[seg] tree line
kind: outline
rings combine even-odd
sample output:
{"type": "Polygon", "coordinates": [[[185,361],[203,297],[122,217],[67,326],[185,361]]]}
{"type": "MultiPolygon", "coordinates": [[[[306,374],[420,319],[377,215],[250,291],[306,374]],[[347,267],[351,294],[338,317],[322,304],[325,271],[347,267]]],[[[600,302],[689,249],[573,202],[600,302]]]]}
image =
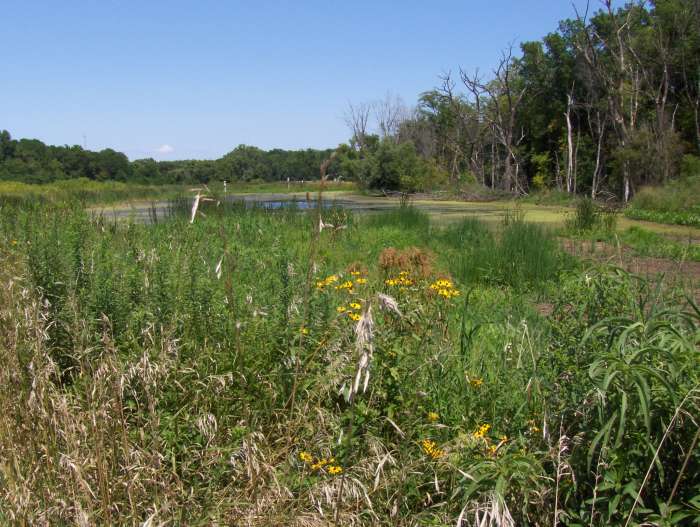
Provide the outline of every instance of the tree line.
{"type": "Polygon", "coordinates": [[[595,198],[605,193],[627,201],[640,186],[665,182],[680,175],[684,166],[697,169],[700,150],[700,2],[696,0],[633,1],[615,10],[610,0],[603,0],[596,13],[576,12],[573,18],[560,22],[558,29],[538,41],[522,43],[518,56],[509,45],[489,75],[464,68],[442,75],[438,86],[421,94],[415,108],[407,108],[399,99],[390,97],[375,103],[350,104],[345,117],[353,137],[340,159],[345,172],[373,187],[415,188],[415,178],[393,178],[392,162],[415,154],[414,173],[427,176],[430,182],[446,179],[452,186],[470,181],[488,188],[523,194],[535,189],[551,188],[570,193],[586,193],[595,198]],[[387,171],[376,170],[381,164],[391,166],[387,171]]]}
{"type": "Polygon", "coordinates": [[[613,196],[626,201],[643,185],[662,183],[698,169],[700,150],[700,0],[635,0],[616,10],[610,0],[602,0],[596,13],[576,12],[574,17],[560,22],[557,30],[536,41],[522,43],[518,52],[508,45],[489,74],[463,68],[442,75],[437,86],[421,94],[412,109],[391,95],[378,102],[349,104],[346,114],[351,140],[339,146],[328,164],[333,150],[266,151],[244,144],[217,160],[158,161],[146,159],[130,162],[124,154],[108,149],[93,153],[78,146],[50,147],[37,140],[13,140],[7,131],[0,133],[0,178],[38,182],[77,177],[158,183],[202,183],[214,180],[245,181],[309,180],[318,178],[322,163],[330,177],[356,181],[364,187],[409,191],[468,185],[518,194],[544,189],[601,197],[613,196]]]}
{"type": "Polygon", "coordinates": [[[326,150],[307,149],[294,151],[277,149],[267,151],[251,146],[241,145],[219,159],[205,160],[157,161],[153,159],[141,159],[130,162],[125,154],[111,149],[106,149],[96,152],[77,146],[51,146],[35,139],[13,139],[8,131],[4,130],[0,132],[0,180],[13,180],[34,183],[45,183],[67,179],[80,178],[154,184],[186,184],[207,183],[211,181],[278,181],[319,179],[319,165],[332,154],[332,149],[326,150]]]}

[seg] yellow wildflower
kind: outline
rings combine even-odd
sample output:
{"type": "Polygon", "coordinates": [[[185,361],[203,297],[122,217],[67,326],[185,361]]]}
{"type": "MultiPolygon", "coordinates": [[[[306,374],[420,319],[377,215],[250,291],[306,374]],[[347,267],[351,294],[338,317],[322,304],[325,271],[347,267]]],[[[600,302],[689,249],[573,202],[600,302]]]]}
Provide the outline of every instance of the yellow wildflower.
{"type": "Polygon", "coordinates": [[[476,378],[476,377],[469,380],[470,385],[475,388],[480,388],[483,383],[483,379],[481,378],[476,378]]]}
{"type": "Polygon", "coordinates": [[[429,287],[430,290],[437,292],[438,295],[443,297],[449,299],[460,295],[460,291],[454,288],[453,284],[450,280],[444,279],[439,279],[432,283],[429,287]]]}
{"type": "Polygon", "coordinates": [[[537,433],[541,431],[539,427],[537,425],[535,420],[533,419],[532,419],[528,421],[529,427],[529,431],[532,433],[537,433]]]}
{"type": "Polygon", "coordinates": [[[361,316],[358,314],[349,312],[348,315],[350,319],[356,322],[360,320],[361,316]]]}
{"type": "Polygon", "coordinates": [[[483,424],[471,435],[476,439],[482,439],[486,438],[486,434],[487,434],[491,427],[489,424],[483,424]]]}
{"type": "Polygon", "coordinates": [[[312,455],[305,451],[299,452],[299,456],[300,460],[306,463],[311,463],[313,459],[312,455]]]}
{"type": "Polygon", "coordinates": [[[324,458],[322,458],[312,465],[311,464],[311,469],[316,471],[321,469],[328,464],[328,460],[324,458]]]}
{"type": "Polygon", "coordinates": [[[361,304],[354,302],[353,302],[349,304],[349,307],[353,309],[353,310],[357,310],[361,309],[361,304]]]}
{"type": "Polygon", "coordinates": [[[351,281],[346,281],[341,284],[335,287],[336,290],[341,290],[346,289],[351,290],[353,287],[353,282],[351,281]]]}
{"type": "Polygon", "coordinates": [[[443,450],[438,448],[435,442],[429,439],[425,439],[421,441],[421,445],[424,453],[430,457],[434,460],[441,458],[444,454],[443,450]]]}
{"type": "Polygon", "coordinates": [[[341,474],[343,470],[342,467],[336,465],[332,465],[328,467],[328,473],[332,475],[336,475],[341,474]]]}
{"type": "Polygon", "coordinates": [[[435,412],[429,412],[427,415],[427,419],[431,422],[436,422],[439,418],[439,414],[435,412]]]}
{"type": "Polygon", "coordinates": [[[360,276],[361,274],[361,272],[357,271],[353,271],[349,274],[351,274],[351,276],[360,276]]]}
{"type": "Polygon", "coordinates": [[[345,306],[338,306],[336,309],[337,312],[339,313],[343,313],[347,310],[345,306]]]}
{"type": "Polygon", "coordinates": [[[330,275],[323,280],[319,281],[316,282],[316,287],[321,290],[333,283],[337,282],[338,280],[338,276],[336,275],[330,275]]]}
{"type": "Polygon", "coordinates": [[[359,278],[355,280],[355,283],[358,285],[363,285],[367,283],[367,279],[363,278],[359,278]]]}
{"type": "Polygon", "coordinates": [[[300,331],[303,335],[307,335],[309,332],[308,328],[302,326],[300,329],[300,331]]]}

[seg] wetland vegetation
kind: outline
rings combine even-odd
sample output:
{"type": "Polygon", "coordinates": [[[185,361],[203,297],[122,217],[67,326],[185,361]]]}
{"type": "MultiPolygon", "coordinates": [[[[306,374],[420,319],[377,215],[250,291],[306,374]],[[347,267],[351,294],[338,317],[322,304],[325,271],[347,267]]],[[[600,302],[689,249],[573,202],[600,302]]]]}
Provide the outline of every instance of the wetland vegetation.
{"type": "Polygon", "coordinates": [[[578,13],[541,40],[506,49],[488,78],[464,69],[444,75],[409,108],[397,97],[347,105],[348,143],[330,149],[266,150],[242,144],[216,160],[132,160],[110,148],[95,153],[79,146],[56,146],[0,134],[0,525],[25,525],[467,526],[700,526],[700,178],[700,13],[696,0],[658,0],[615,7],[607,0],[596,13],[578,13]]]}
{"type": "Polygon", "coordinates": [[[698,518],[697,440],[699,312],[683,281],[659,285],[615,268],[584,263],[561,250],[552,233],[514,212],[505,215],[497,230],[472,217],[441,226],[412,206],[359,216],[339,207],[305,211],[203,202],[192,222],[189,204],[167,220],[148,225],[95,217],[76,204],[3,204],[0,225],[2,268],[0,434],[3,459],[0,481],[0,520],[18,524],[123,523],[268,525],[289,524],[450,525],[459,520],[505,525],[542,524],[688,524],[698,518]]]}

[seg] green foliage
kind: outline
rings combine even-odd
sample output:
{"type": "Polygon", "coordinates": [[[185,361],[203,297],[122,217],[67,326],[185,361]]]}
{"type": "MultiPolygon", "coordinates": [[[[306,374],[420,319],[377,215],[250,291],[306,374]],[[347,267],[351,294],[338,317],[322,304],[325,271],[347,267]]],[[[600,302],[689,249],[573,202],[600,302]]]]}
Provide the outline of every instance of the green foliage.
{"type": "Polygon", "coordinates": [[[81,178],[66,180],[62,180],[44,184],[33,184],[11,181],[0,181],[0,205],[19,204],[25,204],[29,206],[38,202],[50,202],[54,203],[69,202],[76,202],[84,204],[99,203],[112,203],[132,199],[163,199],[177,195],[183,192],[183,188],[179,186],[159,185],[148,185],[111,181],[95,181],[81,178]]]}
{"type": "Polygon", "coordinates": [[[588,197],[577,199],[574,215],[567,220],[567,228],[576,233],[595,231],[601,231],[606,233],[610,233],[614,232],[617,224],[617,212],[613,209],[606,209],[602,207],[588,197]]]}
{"type": "Polygon", "coordinates": [[[700,176],[700,157],[691,154],[687,154],[683,156],[681,163],[681,178],[691,178],[700,176]]]}
{"type": "Polygon", "coordinates": [[[551,235],[511,212],[497,233],[474,219],[438,229],[411,206],[357,218],[333,209],[323,215],[346,228],[318,230],[317,211],[267,210],[238,203],[209,204],[191,225],[185,212],[151,225],[112,222],[90,216],[78,207],[27,203],[0,210],[0,321],[0,443],[5,461],[0,482],[0,512],[33,523],[40,518],[67,524],[84,513],[92,524],[142,522],[153,514],[129,503],[151,503],[156,492],[170,506],[158,509],[158,521],[177,524],[244,523],[284,524],[322,508],[324,522],[337,512],[342,523],[454,525],[460,516],[471,522],[488,510],[512,517],[514,524],[584,524],[624,524],[697,517],[699,450],[692,448],[698,404],[700,324],[697,309],[675,289],[661,288],[612,269],[579,270],[559,252],[551,235]],[[367,389],[347,398],[361,364],[368,365],[367,389]],[[386,248],[412,248],[414,258],[380,259],[386,248]],[[332,457],[341,475],[312,464],[332,457]],[[535,301],[551,305],[545,317],[532,307],[535,301]],[[367,318],[358,327],[347,313],[367,318]]]}
{"type": "Polygon", "coordinates": [[[545,152],[538,154],[534,154],[531,159],[534,166],[535,173],[532,179],[532,185],[536,191],[541,191],[550,186],[549,175],[551,172],[551,162],[549,152],[545,152]]]}
{"type": "Polygon", "coordinates": [[[413,144],[408,142],[397,144],[391,140],[383,140],[376,147],[366,149],[363,158],[351,151],[342,153],[338,163],[341,177],[346,180],[358,181],[364,188],[384,190],[399,190],[407,192],[412,192],[435,189],[444,184],[447,178],[446,173],[437,166],[432,160],[424,159],[418,155],[413,144]]]}
{"type": "MultiPolygon", "coordinates": [[[[639,191],[625,211],[625,215],[633,219],[691,226],[700,227],[700,179],[699,175],[689,175],[686,177],[659,187],[645,187],[639,191]]],[[[695,163],[692,159],[684,162],[688,170],[694,170],[695,163]]]]}
{"type": "Polygon", "coordinates": [[[630,517],[665,511],[664,502],[671,492],[687,453],[675,445],[690,444],[695,431],[678,423],[679,412],[695,412],[697,407],[698,370],[691,362],[697,354],[698,313],[692,305],[687,312],[680,306],[666,305],[655,288],[649,284],[621,274],[587,275],[569,283],[561,292],[561,299],[552,316],[555,369],[564,371],[569,380],[554,391],[562,407],[575,400],[582,401],[578,409],[562,415],[561,427],[569,438],[580,437],[582,442],[578,445],[574,443],[568,460],[574,473],[587,472],[596,476],[571,488],[568,500],[576,496],[580,508],[567,514],[576,525],[594,522],[622,524],[630,517]],[[641,492],[639,503],[634,501],[641,492]]]}
{"type": "Polygon", "coordinates": [[[476,219],[467,219],[447,228],[439,234],[441,241],[450,248],[446,256],[455,275],[463,283],[483,283],[497,285],[505,285],[520,290],[540,290],[557,279],[558,274],[570,264],[567,257],[557,249],[556,243],[552,236],[539,226],[534,224],[525,222],[521,216],[516,215],[507,221],[500,236],[497,236],[476,219]]]}
{"type": "MultiPolygon", "coordinates": [[[[218,160],[156,161],[152,159],[141,159],[130,162],[124,154],[110,149],[94,152],[75,146],[48,146],[40,141],[27,139],[13,140],[8,132],[4,130],[0,132],[0,181],[6,180],[37,184],[64,180],[83,179],[98,181],[126,181],[142,184],[179,184],[206,183],[226,180],[230,182],[271,181],[285,181],[318,180],[320,176],[320,166],[332,153],[333,149],[288,151],[277,149],[266,151],[251,146],[241,145],[218,160]]],[[[335,170],[332,166],[330,176],[335,177],[335,170]]]]}

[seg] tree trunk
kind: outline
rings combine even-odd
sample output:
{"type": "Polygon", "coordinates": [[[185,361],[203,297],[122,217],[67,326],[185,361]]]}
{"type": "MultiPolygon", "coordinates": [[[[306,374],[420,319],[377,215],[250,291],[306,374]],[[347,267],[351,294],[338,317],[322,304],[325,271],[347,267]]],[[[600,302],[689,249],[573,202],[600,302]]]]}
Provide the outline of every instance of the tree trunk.
{"type": "Polygon", "coordinates": [[[598,188],[601,182],[600,172],[601,170],[602,151],[605,133],[604,132],[604,123],[601,123],[600,116],[600,112],[597,113],[597,131],[598,131],[596,155],[596,159],[592,182],[591,199],[595,200],[598,192],[598,188]]]}
{"type": "Polygon", "coordinates": [[[567,126],[567,160],[566,183],[566,189],[568,193],[575,193],[574,182],[574,157],[573,134],[573,128],[571,120],[571,111],[573,103],[571,95],[567,95],[567,109],[564,115],[565,115],[567,126]]]}

